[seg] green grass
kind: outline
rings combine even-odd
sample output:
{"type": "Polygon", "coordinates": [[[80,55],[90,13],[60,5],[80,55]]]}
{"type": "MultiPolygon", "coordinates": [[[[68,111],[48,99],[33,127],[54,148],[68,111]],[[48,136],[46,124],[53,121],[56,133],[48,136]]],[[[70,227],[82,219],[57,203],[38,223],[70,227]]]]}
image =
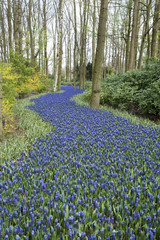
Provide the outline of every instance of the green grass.
{"type": "MultiPolygon", "coordinates": [[[[134,116],[136,115],[131,114],[126,111],[121,111],[117,109],[113,109],[113,108],[107,105],[100,105],[100,108],[98,109],[105,111],[109,111],[116,115],[117,116],[123,117],[129,120],[134,123],[139,124],[141,124],[145,126],[159,127],[160,129],[160,122],[156,123],[155,123],[152,121],[148,119],[143,119],[145,118],[134,116]]],[[[75,104],[82,105],[88,107],[90,107],[90,105],[89,101],[85,101],[84,98],[85,93],[81,94],[79,94],[74,96],[72,99],[73,100],[77,103],[75,104]]]]}
{"type": "Polygon", "coordinates": [[[44,94],[40,94],[35,96],[34,96],[21,100],[19,100],[16,104],[14,108],[14,113],[19,120],[18,126],[18,130],[22,133],[20,135],[16,135],[11,137],[7,139],[4,139],[0,146],[0,164],[3,164],[5,159],[8,161],[9,159],[16,160],[25,150],[26,154],[27,154],[32,147],[34,142],[35,142],[36,138],[41,137],[45,137],[47,133],[51,132],[53,131],[53,127],[47,122],[42,121],[41,117],[38,114],[31,110],[25,108],[24,107],[35,103],[30,102],[30,99],[39,97],[44,94]]]}

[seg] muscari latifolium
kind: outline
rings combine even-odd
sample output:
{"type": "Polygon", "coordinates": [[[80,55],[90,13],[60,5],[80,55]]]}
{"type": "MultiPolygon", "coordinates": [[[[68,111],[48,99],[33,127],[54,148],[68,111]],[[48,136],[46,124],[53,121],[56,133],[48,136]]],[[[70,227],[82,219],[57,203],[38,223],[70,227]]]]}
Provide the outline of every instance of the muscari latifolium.
{"type": "Polygon", "coordinates": [[[36,139],[28,157],[24,152],[17,161],[6,161],[0,170],[0,239],[6,239],[124,239],[160,239],[160,152],[159,148],[160,142],[160,128],[145,127],[141,124],[135,124],[124,118],[116,116],[110,112],[90,109],[84,106],[77,105],[69,99],[75,94],[83,93],[83,89],[74,91],[72,87],[63,87],[64,94],[50,94],[44,95],[37,99],[33,99],[35,104],[28,107],[39,114],[43,121],[47,121],[54,126],[54,133],[48,133],[45,138],[40,137],[36,139]]]}

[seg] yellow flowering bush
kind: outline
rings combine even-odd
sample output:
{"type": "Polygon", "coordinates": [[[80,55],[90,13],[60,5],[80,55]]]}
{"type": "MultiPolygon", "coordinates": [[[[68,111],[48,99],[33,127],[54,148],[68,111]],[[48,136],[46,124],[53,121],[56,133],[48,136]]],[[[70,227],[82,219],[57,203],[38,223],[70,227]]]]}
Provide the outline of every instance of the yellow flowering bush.
{"type": "Polygon", "coordinates": [[[14,117],[13,113],[12,108],[14,104],[12,104],[6,99],[5,98],[2,102],[2,113],[4,121],[4,128],[5,132],[10,132],[14,130],[15,128],[14,117]]]}
{"type": "Polygon", "coordinates": [[[2,111],[4,127],[5,132],[12,132],[15,128],[14,120],[13,107],[16,101],[16,97],[19,95],[24,95],[33,92],[39,92],[45,87],[40,80],[40,73],[33,71],[33,75],[31,76],[21,77],[21,75],[17,75],[13,70],[12,72],[12,65],[5,64],[1,64],[0,67],[0,73],[1,71],[3,81],[2,86],[3,101],[2,102],[2,111]]]}
{"type": "Polygon", "coordinates": [[[44,92],[46,89],[46,77],[42,75],[37,71],[36,67],[32,67],[32,66],[24,57],[15,54],[12,64],[4,63],[0,63],[0,72],[2,76],[2,94],[3,98],[2,105],[2,112],[4,127],[5,132],[9,132],[14,130],[15,126],[14,125],[14,120],[13,107],[16,102],[16,98],[18,98],[22,97],[26,94],[33,92],[44,92]]]}
{"type": "Polygon", "coordinates": [[[19,77],[17,74],[12,71],[12,66],[11,64],[1,63],[0,66],[0,71],[2,75],[2,94],[3,98],[2,103],[2,115],[3,119],[4,127],[5,132],[10,132],[14,130],[15,129],[14,122],[14,115],[12,109],[16,101],[16,95],[17,95],[16,91],[16,87],[19,77]]]}
{"type": "Polygon", "coordinates": [[[16,91],[20,94],[24,95],[31,92],[35,91],[39,91],[38,90],[40,86],[39,73],[34,73],[34,75],[30,77],[26,78],[24,82],[16,87],[16,91]]]}

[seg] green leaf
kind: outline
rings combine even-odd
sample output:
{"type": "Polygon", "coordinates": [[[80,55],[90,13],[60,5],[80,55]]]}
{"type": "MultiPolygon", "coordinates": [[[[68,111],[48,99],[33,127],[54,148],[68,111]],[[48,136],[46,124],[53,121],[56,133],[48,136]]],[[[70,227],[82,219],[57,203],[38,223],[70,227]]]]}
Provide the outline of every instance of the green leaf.
{"type": "Polygon", "coordinates": [[[65,212],[65,218],[68,219],[69,215],[69,206],[67,204],[65,212]]]}

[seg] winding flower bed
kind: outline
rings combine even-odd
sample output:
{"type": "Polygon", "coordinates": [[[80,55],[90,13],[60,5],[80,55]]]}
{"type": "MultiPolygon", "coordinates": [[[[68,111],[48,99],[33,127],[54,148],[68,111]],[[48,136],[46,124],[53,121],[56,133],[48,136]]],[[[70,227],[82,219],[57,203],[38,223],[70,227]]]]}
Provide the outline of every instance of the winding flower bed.
{"type": "Polygon", "coordinates": [[[114,115],[110,112],[99,111],[76,105],[70,98],[75,94],[83,93],[82,89],[74,91],[72,87],[62,87],[66,92],[58,94],[49,94],[33,100],[35,104],[28,107],[38,113],[44,121],[50,122],[55,128],[54,133],[49,133],[45,138],[36,140],[28,158],[25,153],[15,162],[7,162],[0,168],[0,239],[33,239],[37,240],[48,239],[62,240],[79,239],[120,239],[124,240],[151,239],[160,239],[160,129],[136,125],[125,119],[114,115]]]}

